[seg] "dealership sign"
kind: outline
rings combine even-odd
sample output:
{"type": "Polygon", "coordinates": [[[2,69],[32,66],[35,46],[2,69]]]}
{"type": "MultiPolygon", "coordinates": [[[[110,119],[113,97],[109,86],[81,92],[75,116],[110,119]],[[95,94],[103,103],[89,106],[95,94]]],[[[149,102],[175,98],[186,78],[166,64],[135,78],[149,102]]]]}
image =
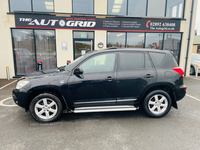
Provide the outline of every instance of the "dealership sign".
{"type": "Polygon", "coordinates": [[[16,14],[15,17],[15,23],[17,28],[35,28],[56,29],[70,29],[91,30],[97,30],[118,31],[148,31],[157,32],[161,31],[170,32],[179,32],[180,30],[180,20],[154,19],[141,19],[119,18],[101,18],[79,17],[60,17],[48,15],[34,15],[16,14]]]}

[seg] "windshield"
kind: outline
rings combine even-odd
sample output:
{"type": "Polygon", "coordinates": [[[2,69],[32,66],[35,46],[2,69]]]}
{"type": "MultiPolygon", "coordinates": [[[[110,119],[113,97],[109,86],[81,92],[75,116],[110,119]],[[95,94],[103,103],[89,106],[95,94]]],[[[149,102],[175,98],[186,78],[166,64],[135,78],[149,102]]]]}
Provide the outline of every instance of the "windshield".
{"type": "Polygon", "coordinates": [[[192,60],[196,61],[200,61],[200,55],[192,55],[192,60]]]}
{"type": "Polygon", "coordinates": [[[89,54],[93,52],[94,51],[91,51],[81,56],[76,59],[71,63],[65,67],[65,69],[66,71],[69,67],[70,69],[70,66],[76,62],[89,54]]]}

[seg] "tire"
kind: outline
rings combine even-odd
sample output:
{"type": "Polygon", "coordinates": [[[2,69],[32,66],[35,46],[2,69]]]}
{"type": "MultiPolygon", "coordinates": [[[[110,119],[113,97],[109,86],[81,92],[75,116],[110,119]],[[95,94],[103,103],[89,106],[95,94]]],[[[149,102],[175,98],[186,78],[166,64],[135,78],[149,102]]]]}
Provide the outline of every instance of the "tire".
{"type": "Polygon", "coordinates": [[[193,66],[191,66],[190,69],[190,75],[195,75],[195,70],[193,66]]]}
{"type": "Polygon", "coordinates": [[[160,118],[164,116],[170,111],[171,107],[171,99],[168,93],[162,90],[157,90],[150,92],[145,98],[143,104],[143,108],[146,114],[151,117],[154,118],[160,118]]]}
{"type": "Polygon", "coordinates": [[[44,93],[35,97],[31,102],[29,106],[29,108],[31,115],[36,121],[40,122],[44,122],[44,123],[48,122],[52,122],[57,120],[60,116],[62,114],[62,110],[63,110],[62,104],[58,97],[56,95],[48,93],[44,93]]]}

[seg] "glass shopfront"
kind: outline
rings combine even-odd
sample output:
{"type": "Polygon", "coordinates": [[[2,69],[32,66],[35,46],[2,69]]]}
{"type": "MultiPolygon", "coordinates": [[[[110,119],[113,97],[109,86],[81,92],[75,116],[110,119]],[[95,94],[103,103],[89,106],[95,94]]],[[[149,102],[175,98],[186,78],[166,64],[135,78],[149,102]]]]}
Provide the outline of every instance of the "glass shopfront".
{"type": "Polygon", "coordinates": [[[43,70],[49,69],[58,67],[57,66],[56,54],[55,35],[55,31],[53,30],[42,30],[22,29],[12,29],[13,49],[15,68],[15,72],[16,76],[20,76],[30,74],[28,73],[34,72],[38,70],[37,62],[42,60],[42,64],[43,70]]]}
{"type": "Polygon", "coordinates": [[[116,47],[121,48],[125,47],[130,48],[146,48],[163,50],[169,50],[173,55],[177,62],[179,63],[179,58],[181,47],[181,45],[182,33],[145,33],[125,32],[107,32],[107,47],[116,47]]]}

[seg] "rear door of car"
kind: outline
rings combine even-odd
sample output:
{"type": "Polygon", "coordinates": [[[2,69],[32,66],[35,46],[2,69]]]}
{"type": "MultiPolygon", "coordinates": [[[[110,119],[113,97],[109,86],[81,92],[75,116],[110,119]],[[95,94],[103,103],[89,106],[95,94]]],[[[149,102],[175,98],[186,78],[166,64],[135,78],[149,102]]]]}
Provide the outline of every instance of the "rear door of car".
{"type": "Polygon", "coordinates": [[[143,90],[150,84],[156,81],[156,71],[153,66],[149,56],[149,52],[131,51],[126,51],[122,52],[119,52],[118,55],[119,59],[117,67],[116,87],[117,93],[117,103],[120,104],[133,104],[137,99],[140,95],[143,90]]]}

